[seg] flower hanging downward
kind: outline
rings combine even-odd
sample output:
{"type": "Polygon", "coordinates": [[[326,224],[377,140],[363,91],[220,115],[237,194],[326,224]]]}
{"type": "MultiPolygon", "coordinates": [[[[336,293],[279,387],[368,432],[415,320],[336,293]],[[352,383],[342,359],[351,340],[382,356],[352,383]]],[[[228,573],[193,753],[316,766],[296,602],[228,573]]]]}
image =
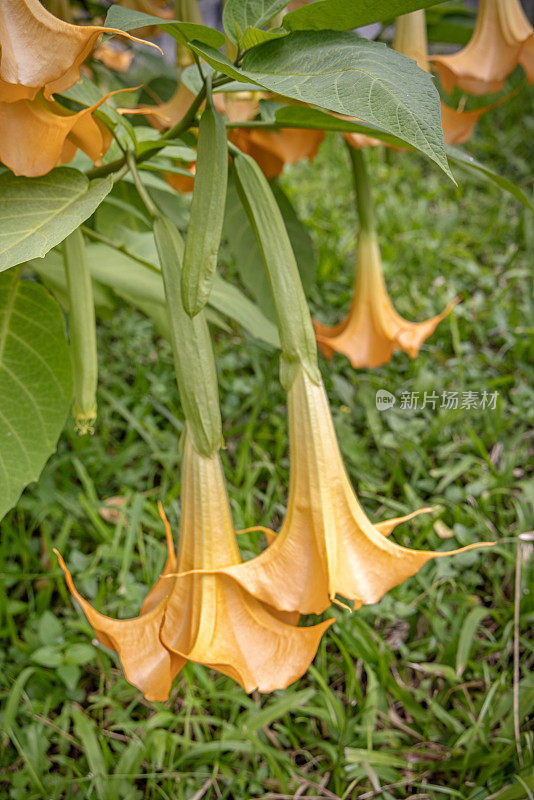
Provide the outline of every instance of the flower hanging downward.
{"type": "Polygon", "coordinates": [[[534,30],[523,11],[520,0],[480,0],[474,33],[466,47],[454,54],[434,56],[432,60],[437,70],[444,89],[450,94],[456,86],[469,94],[478,95],[497,92],[502,89],[505,80],[513,71],[518,64],[523,65],[529,83],[534,83],[534,30]]]}
{"type": "Polygon", "coordinates": [[[101,33],[123,36],[136,41],[140,40],[120,30],[98,26],[80,26],[67,23],[55,17],[46,10],[38,0],[3,0],[0,4],[0,102],[15,102],[23,99],[32,100],[42,87],[46,99],[51,99],[52,94],[64,91],[72,86],[80,77],[80,67],[93,48],[101,33]]]}
{"type": "Polygon", "coordinates": [[[200,569],[202,574],[191,574],[178,577],[167,604],[161,632],[161,640],[169,650],[185,658],[211,667],[233,678],[248,692],[254,689],[264,692],[285,688],[304,673],[313,659],[323,632],[335,620],[329,619],[311,627],[298,627],[286,623],[283,615],[254,597],[230,577],[219,572],[207,575],[203,572],[240,564],[241,559],[235,536],[219,455],[203,456],[196,451],[189,437],[187,437],[183,457],[182,480],[182,509],[178,567],[179,573],[200,569]]]}
{"type": "MultiPolygon", "coordinates": [[[[387,520],[380,529],[369,521],[358,501],[344,468],[326,396],[317,365],[317,356],[313,330],[296,262],[282,217],[268,184],[256,163],[249,156],[238,155],[234,161],[234,175],[243,204],[256,233],[273,293],[282,349],[280,379],[289,396],[290,484],[287,512],[280,534],[262,554],[248,562],[221,570],[262,601],[282,610],[319,614],[339,595],[354,601],[356,606],[377,602],[387,591],[418,571],[427,561],[457,552],[427,552],[400,547],[386,538],[399,520],[387,520]]],[[[370,218],[366,218],[364,228],[369,229],[370,218]]]]}
{"type": "Polygon", "coordinates": [[[316,338],[320,349],[326,357],[332,358],[335,351],[344,354],[354,368],[366,367],[371,368],[380,366],[389,362],[395,350],[403,350],[412,358],[416,357],[424,341],[433,333],[440,321],[444,319],[458,300],[454,300],[438,315],[419,323],[406,320],[397,313],[388,295],[383,275],[378,241],[375,233],[362,230],[359,234],[353,298],[347,317],[340,324],[330,327],[315,321],[316,338]]]}
{"type": "Polygon", "coordinates": [[[117,620],[106,616],[97,611],[79,594],[61,555],[55,550],[59,563],[65,574],[65,578],[69,589],[80,605],[100,642],[105,646],[117,652],[127,680],[143,692],[147,700],[162,701],[167,699],[173,680],[186,662],[186,659],[168,651],[161,643],[159,633],[168,597],[174,587],[175,579],[168,576],[175,572],[177,566],[171,531],[160,505],[160,513],[165,525],[167,548],[167,557],[161,576],[146,597],[141,608],[140,616],[131,619],[117,620]]]}
{"type": "Polygon", "coordinates": [[[345,354],[354,368],[365,367],[376,367],[389,362],[395,350],[404,350],[414,359],[424,341],[432,334],[439,323],[450,311],[458,299],[454,300],[438,315],[419,323],[410,322],[399,315],[395,310],[388,295],[383,275],[379,248],[375,227],[372,194],[363,152],[349,148],[355,182],[357,206],[360,224],[357,248],[357,259],[352,303],[348,314],[344,321],[333,327],[314,322],[318,345],[326,357],[331,358],[336,351],[345,354]]]}
{"type": "Polygon", "coordinates": [[[385,593],[411,576],[432,559],[456,554],[487,543],[478,544],[447,552],[413,550],[398,545],[386,538],[395,525],[414,515],[387,521],[375,526],[368,518],[359,503],[345,470],[337,441],[327,398],[321,381],[314,382],[301,367],[288,394],[291,468],[288,508],[281,531],[273,543],[261,555],[242,565],[225,569],[224,573],[234,578],[254,596],[280,609],[297,610],[303,613],[321,613],[337,595],[354,601],[355,607],[378,602],[385,593]]]}

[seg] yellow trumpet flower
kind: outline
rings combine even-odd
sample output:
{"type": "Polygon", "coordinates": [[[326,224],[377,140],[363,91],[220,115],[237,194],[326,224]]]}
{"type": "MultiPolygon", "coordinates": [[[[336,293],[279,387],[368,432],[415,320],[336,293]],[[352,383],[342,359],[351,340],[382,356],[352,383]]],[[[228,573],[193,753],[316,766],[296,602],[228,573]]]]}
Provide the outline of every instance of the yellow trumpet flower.
{"type": "Polygon", "coordinates": [[[51,100],[52,94],[64,91],[72,86],[80,77],[80,67],[91,51],[102,33],[119,35],[135,41],[143,41],[120,30],[98,26],[85,26],[73,25],[56,18],[44,8],[38,0],[2,0],[0,7],[0,102],[16,102],[24,99],[33,100],[41,88],[46,99],[51,100]]]}
{"type": "Polygon", "coordinates": [[[186,435],[182,472],[182,513],[179,552],[175,559],[170,529],[165,519],[168,555],[161,577],[145,600],[139,617],[127,620],[114,620],[99,613],[78,593],[61,557],[57,554],[71,592],[78,601],[101,642],[118,653],[127,679],[141,690],[149,700],[166,700],[173,679],[188,659],[205,665],[233,678],[249,693],[255,689],[265,692],[284,688],[303,674],[314,657],[322,634],[335,621],[331,618],[311,627],[296,627],[294,616],[270,607],[249,594],[244,588],[229,577],[211,570],[241,563],[218,453],[207,456],[200,455],[186,435]]]}
{"type": "Polygon", "coordinates": [[[396,524],[428,509],[422,509],[410,515],[374,525],[368,518],[360,505],[344,468],[325,391],[321,381],[315,383],[301,366],[288,393],[291,467],[288,509],[281,531],[274,541],[261,555],[243,564],[223,569],[224,574],[233,578],[258,599],[277,608],[308,613],[322,613],[338,595],[354,602],[355,607],[378,602],[385,593],[414,574],[430,560],[457,554],[488,543],[475,544],[456,550],[444,552],[413,550],[398,545],[386,538],[396,524]]]}
{"type": "Polygon", "coordinates": [[[451,55],[439,55],[432,58],[444,89],[450,93],[456,86],[469,94],[478,95],[500,91],[507,76],[511,74],[518,64],[523,65],[529,83],[534,83],[534,29],[528,20],[518,0],[480,0],[475,28],[469,43],[460,51],[451,55]]]}
{"type": "Polygon", "coordinates": [[[332,358],[335,351],[344,354],[355,368],[380,366],[389,362],[395,350],[403,350],[412,358],[416,357],[423,343],[434,331],[441,320],[445,318],[460,298],[454,300],[438,315],[419,323],[406,320],[397,313],[388,295],[383,275],[378,241],[375,232],[362,230],[359,234],[353,298],[347,317],[340,324],[330,327],[314,321],[317,341],[320,349],[327,358],[332,358]]]}

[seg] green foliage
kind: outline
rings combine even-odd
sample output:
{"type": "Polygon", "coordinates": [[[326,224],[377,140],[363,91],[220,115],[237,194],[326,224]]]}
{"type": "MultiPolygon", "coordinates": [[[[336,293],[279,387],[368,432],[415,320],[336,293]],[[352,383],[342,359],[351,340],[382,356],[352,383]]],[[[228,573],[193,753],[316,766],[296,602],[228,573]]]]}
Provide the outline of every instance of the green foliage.
{"type": "Polygon", "coordinates": [[[234,79],[252,81],[282,96],[317,105],[330,111],[355,117],[376,126],[418,149],[437,163],[446,173],[450,175],[444,150],[439,100],[439,96],[430,76],[410,60],[382,44],[363,39],[352,33],[329,31],[298,31],[261,44],[245,53],[241,70],[237,70],[225,55],[207,46],[193,45],[193,50],[215,68],[234,79]]]}
{"type": "Polygon", "coordinates": [[[448,172],[443,150],[438,95],[430,76],[419,69],[415,63],[382,44],[362,39],[351,33],[324,31],[320,33],[303,31],[264,44],[247,53],[243,61],[243,68],[250,77],[277,93],[367,121],[415,146],[448,172]]]}
{"type": "MultiPolygon", "coordinates": [[[[134,800],[189,800],[203,790],[205,800],[333,795],[338,798],[427,796],[429,800],[524,800],[532,790],[532,735],[528,729],[534,701],[531,601],[521,603],[520,642],[523,659],[519,689],[524,765],[519,765],[514,742],[512,708],[513,595],[516,534],[532,528],[533,478],[528,466],[534,378],[527,335],[534,310],[529,286],[534,217],[494,185],[461,180],[458,190],[414,153],[369,152],[387,286],[399,312],[413,320],[434,314],[457,292],[464,300],[437,329],[414,362],[400,353],[384,368],[354,371],[341,356],[322,366],[347,469],[372,520],[403,514],[419,505],[440,503],[441,511],[399,528],[394,538],[405,546],[431,548],[494,538],[501,542],[487,554],[472,553],[428,566],[377,604],[352,614],[340,613],[307,675],[283,693],[248,696],[227,678],[189,664],[177,680],[168,704],[148,704],[125,681],[115,656],[93,642],[92,630],[72,602],[50,550],[54,545],[63,551],[81,589],[102,612],[122,618],[135,614],[166,557],[155,501],[161,498],[177,536],[180,457],[176,443],[183,424],[169,345],[156,335],[150,321],[135,311],[120,309],[100,326],[99,422],[94,436],[80,440],[67,425],[57,453],[0,526],[0,729],[5,733],[0,753],[0,795],[15,800],[98,798],[97,791],[134,800]],[[383,387],[393,391],[500,391],[497,410],[376,411],[375,392],[383,387]],[[122,496],[125,505],[106,521],[99,512],[110,496],[122,496]],[[53,647],[56,667],[42,666],[40,649],[53,647]],[[69,685],[61,667],[79,667],[79,677],[69,685]]],[[[287,496],[288,470],[285,398],[276,377],[277,356],[250,339],[236,347],[236,337],[218,333],[215,340],[226,445],[223,456],[235,526],[280,524],[287,496]]],[[[314,163],[288,168],[280,181],[295,210],[310,229],[317,255],[318,287],[308,292],[314,315],[327,322],[340,322],[350,303],[356,231],[350,171],[338,137],[330,134],[314,163]]],[[[482,120],[469,150],[516,182],[529,172],[527,143],[532,121],[520,96],[482,120]]],[[[238,267],[226,244],[220,269],[226,281],[238,281],[238,267]]],[[[258,551],[257,535],[240,536],[245,558],[258,551]]],[[[143,253],[144,241],[132,235],[130,246],[143,253]]]]}
{"type": "Polygon", "coordinates": [[[183,22],[176,20],[166,20],[159,17],[150,15],[114,4],[110,8],[107,14],[105,22],[106,27],[127,31],[133,30],[147,26],[160,26],[171,36],[181,44],[187,45],[191,41],[199,41],[216,48],[224,45],[224,37],[219,31],[197,23],[183,22]]]}
{"type": "Polygon", "coordinates": [[[229,39],[236,44],[241,42],[247,29],[252,28],[258,29],[265,25],[287,5],[287,0],[228,0],[224,6],[223,15],[223,24],[229,39]]]}
{"type": "Polygon", "coordinates": [[[284,27],[290,30],[317,30],[326,29],[343,31],[366,25],[378,21],[391,20],[400,15],[436,4],[436,0],[317,0],[317,1],[294,10],[287,14],[284,19],[284,27]]]}
{"type": "Polygon", "coordinates": [[[69,409],[71,398],[71,373],[69,351],[61,312],[57,304],[44,288],[36,283],[22,280],[17,269],[0,277],[0,519],[15,504],[27,483],[37,480],[46,461],[55,448],[69,409]]]}
{"type": "Polygon", "coordinates": [[[33,258],[44,256],[50,249],[59,243],[93,213],[114,185],[110,177],[90,182],[83,173],[71,168],[60,167],[39,178],[26,178],[7,173],[0,175],[0,271],[33,258]]]}

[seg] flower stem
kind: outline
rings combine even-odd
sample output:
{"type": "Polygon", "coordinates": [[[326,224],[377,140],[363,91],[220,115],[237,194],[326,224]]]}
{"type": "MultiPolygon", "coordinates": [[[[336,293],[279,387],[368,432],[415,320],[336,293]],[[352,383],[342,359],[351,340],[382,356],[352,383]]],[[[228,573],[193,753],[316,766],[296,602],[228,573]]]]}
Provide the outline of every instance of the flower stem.
{"type": "Polygon", "coordinates": [[[360,223],[360,230],[371,233],[375,230],[374,205],[370,179],[365,156],[363,151],[347,145],[352,166],[356,196],[356,205],[360,223]]]}

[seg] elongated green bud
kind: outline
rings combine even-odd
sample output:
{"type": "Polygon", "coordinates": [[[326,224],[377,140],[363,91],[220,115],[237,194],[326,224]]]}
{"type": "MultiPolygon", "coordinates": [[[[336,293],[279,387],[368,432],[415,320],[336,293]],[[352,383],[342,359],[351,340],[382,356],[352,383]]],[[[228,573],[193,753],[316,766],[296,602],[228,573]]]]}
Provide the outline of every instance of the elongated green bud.
{"type": "Polygon", "coordinates": [[[76,429],[80,435],[93,432],[97,414],[96,393],[98,378],[97,349],[94,298],[90,272],[86,256],[83,235],[79,227],[64,240],[64,259],[69,299],[69,328],[74,390],[73,411],[76,429]]]}
{"type": "Polygon", "coordinates": [[[209,98],[199,123],[198,152],[190,220],[186,238],[181,288],[184,307],[189,315],[193,316],[201,311],[209,299],[215,276],[224,217],[227,186],[228,162],[228,146],[224,118],[215,110],[209,98]]]}
{"type": "Polygon", "coordinates": [[[234,162],[237,189],[256,235],[269,279],[274,301],[282,349],[280,376],[284,388],[289,391],[300,364],[304,367],[313,381],[319,380],[316,340],[311,319],[294,254],[280,210],[269,185],[259,166],[251,157],[243,154],[235,157],[234,162]]]}
{"type": "Polygon", "coordinates": [[[183,307],[180,285],[184,248],[183,241],[175,225],[167,218],[157,218],[154,223],[154,235],[163,276],[171,333],[171,338],[177,382],[187,426],[195,448],[200,454],[208,456],[220,448],[223,444],[216,371],[210,335],[204,313],[190,319],[183,307]]]}

